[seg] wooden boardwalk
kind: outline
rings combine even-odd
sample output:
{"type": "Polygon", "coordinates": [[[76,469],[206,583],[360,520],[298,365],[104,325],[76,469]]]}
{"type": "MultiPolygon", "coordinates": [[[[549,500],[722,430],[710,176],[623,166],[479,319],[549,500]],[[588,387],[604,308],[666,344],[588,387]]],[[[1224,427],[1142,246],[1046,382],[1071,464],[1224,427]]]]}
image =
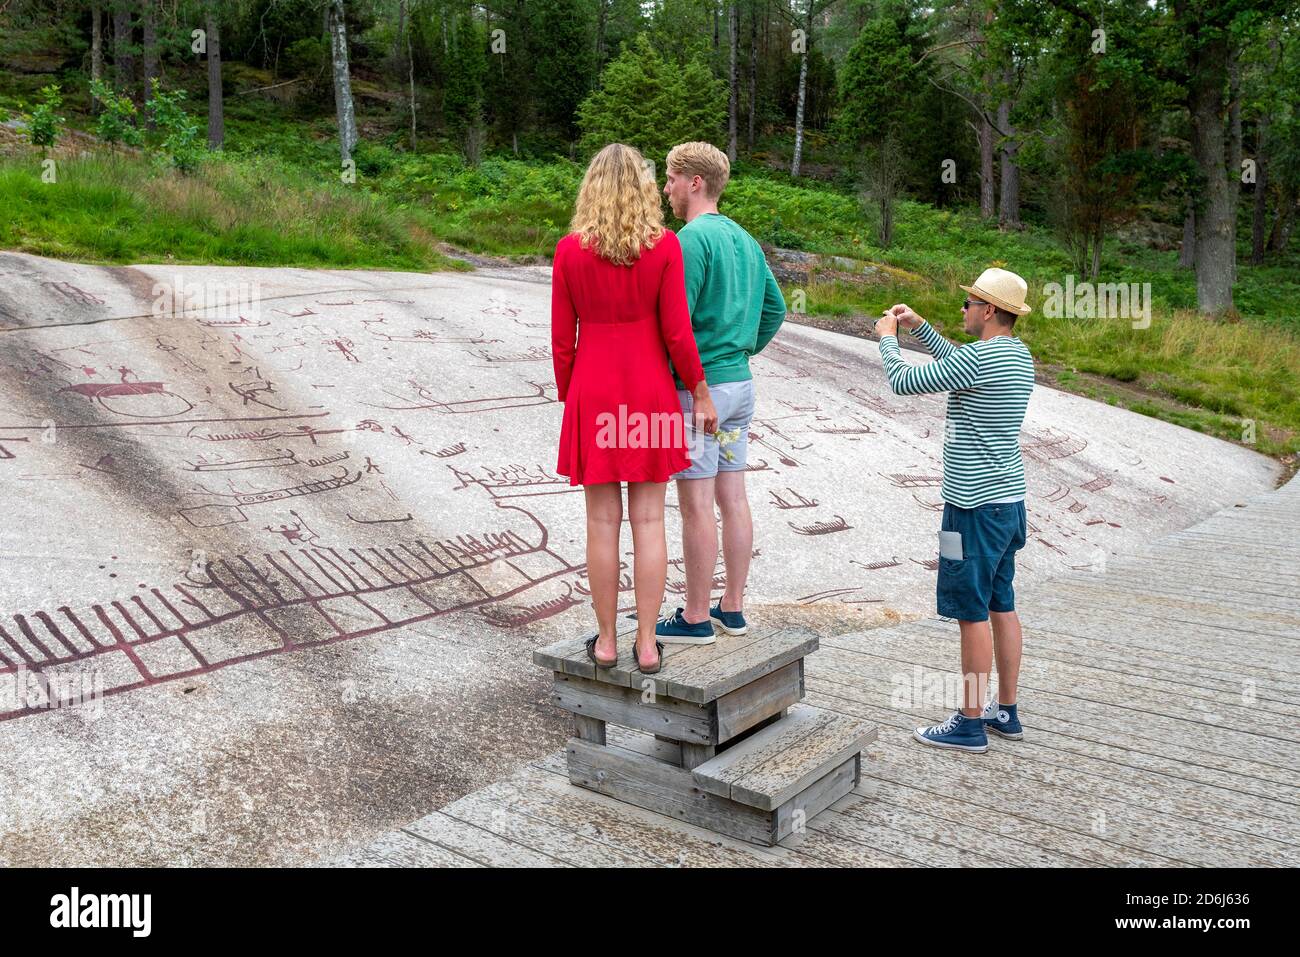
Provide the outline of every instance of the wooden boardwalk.
{"type": "MultiPolygon", "coordinates": [[[[1073,574],[1021,590],[1018,601],[1026,631],[1020,702],[1026,737],[1015,743],[991,736],[989,752],[977,755],[931,749],[912,740],[911,729],[951,713],[938,704],[905,699],[958,667],[956,625],[938,618],[825,639],[807,662],[807,703],[879,723],[879,740],[864,751],[860,785],[808,823],[807,831],[768,849],[735,840],[571,786],[561,750],[338,861],[350,865],[447,866],[917,866],[921,865],[1296,866],[1300,860],[1300,615],[1300,478],[1133,553],[1108,560],[1104,572],[1073,574]]],[[[629,741],[636,733],[611,728],[610,742],[629,741]]]]}

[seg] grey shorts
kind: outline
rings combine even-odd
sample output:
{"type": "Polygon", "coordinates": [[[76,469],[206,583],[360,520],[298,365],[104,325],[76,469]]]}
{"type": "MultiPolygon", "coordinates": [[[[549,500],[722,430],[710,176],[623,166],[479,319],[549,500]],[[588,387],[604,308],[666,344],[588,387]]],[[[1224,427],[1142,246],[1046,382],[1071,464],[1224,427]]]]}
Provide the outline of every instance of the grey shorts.
{"type": "Polygon", "coordinates": [[[755,407],[755,393],[753,379],[709,385],[710,393],[719,417],[719,431],[740,433],[735,441],[722,445],[712,436],[702,435],[693,431],[693,395],[685,390],[678,390],[678,395],[686,422],[691,467],[674,475],[674,479],[714,478],[720,471],[742,471],[746,468],[749,430],[755,407]]]}

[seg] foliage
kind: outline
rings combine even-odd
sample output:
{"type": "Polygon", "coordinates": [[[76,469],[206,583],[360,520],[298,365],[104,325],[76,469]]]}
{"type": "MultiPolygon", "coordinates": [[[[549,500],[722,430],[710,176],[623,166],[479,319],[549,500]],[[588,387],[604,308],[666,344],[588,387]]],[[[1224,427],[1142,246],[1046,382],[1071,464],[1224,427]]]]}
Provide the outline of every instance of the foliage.
{"type": "Polygon", "coordinates": [[[143,141],[143,133],[136,123],[138,110],[130,97],[116,92],[107,84],[101,80],[91,80],[91,93],[102,107],[96,126],[96,132],[99,138],[115,149],[119,144],[132,147],[139,147],[143,141]]]}
{"type": "Polygon", "coordinates": [[[65,125],[65,118],[57,113],[63,102],[59,87],[56,83],[41,88],[43,101],[33,108],[28,125],[28,136],[33,145],[41,147],[44,152],[55,145],[65,125]]]}
{"type": "Polygon", "coordinates": [[[603,71],[600,86],[578,108],[582,133],[581,148],[588,156],[610,142],[622,142],[637,147],[649,158],[661,164],[669,149],[677,143],[696,140],[717,140],[726,111],[726,87],[713,77],[699,55],[680,67],[662,57],[643,33],[603,71]]]}
{"type": "Polygon", "coordinates": [[[146,105],[153,117],[158,132],[160,152],[156,156],[160,161],[169,163],[181,172],[187,174],[194,171],[205,152],[198,123],[186,113],[181,104],[186,95],[184,90],[162,91],[156,77],[152,84],[152,96],[146,105]]]}

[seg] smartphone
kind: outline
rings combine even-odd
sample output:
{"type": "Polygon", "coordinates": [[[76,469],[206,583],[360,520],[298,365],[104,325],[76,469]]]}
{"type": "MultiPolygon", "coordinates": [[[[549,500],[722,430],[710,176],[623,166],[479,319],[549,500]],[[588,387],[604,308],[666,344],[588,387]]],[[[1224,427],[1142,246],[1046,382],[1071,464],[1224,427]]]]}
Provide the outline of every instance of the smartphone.
{"type": "Polygon", "coordinates": [[[941,557],[953,560],[962,560],[964,556],[961,533],[952,531],[939,531],[939,551],[941,557]]]}

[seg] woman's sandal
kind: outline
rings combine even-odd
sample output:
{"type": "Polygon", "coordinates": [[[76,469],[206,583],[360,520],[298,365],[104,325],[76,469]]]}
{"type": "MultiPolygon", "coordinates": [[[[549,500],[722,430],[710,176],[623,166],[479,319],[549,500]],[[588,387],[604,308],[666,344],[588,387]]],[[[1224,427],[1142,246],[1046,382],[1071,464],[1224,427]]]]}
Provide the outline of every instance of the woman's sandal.
{"type": "Polygon", "coordinates": [[[588,638],[585,643],[587,656],[600,668],[612,668],[617,664],[618,660],[617,655],[613,661],[602,661],[596,655],[594,649],[595,645],[599,638],[599,633],[588,638]]]}
{"type": "Polygon", "coordinates": [[[655,644],[658,654],[657,662],[653,668],[647,668],[642,666],[637,651],[635,641],[633,647],[633,658],[638,670],[644,674],[654,674],[659,672],[662,667],[664,646],[663,642],[656,640],[655,644]]]}

